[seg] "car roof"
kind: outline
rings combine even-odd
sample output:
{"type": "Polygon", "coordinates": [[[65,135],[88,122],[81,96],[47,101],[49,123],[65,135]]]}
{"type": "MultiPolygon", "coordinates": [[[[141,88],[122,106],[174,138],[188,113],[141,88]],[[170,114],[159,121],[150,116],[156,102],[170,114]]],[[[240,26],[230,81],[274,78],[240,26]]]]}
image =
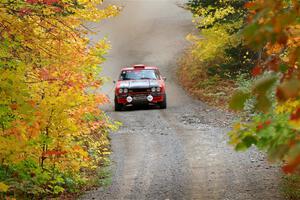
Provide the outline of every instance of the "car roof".
{"type": "Polygon", "coordinates": [[[123,66],[122,71],[126,70],[124,71],[129,70],[138,70],[143,69],[150,70],[152,70],[150,69],[155,70],[159,68],[155,66],[147,66],[143,64],[136,64],[138,65],[134,65],[131,67],[124,67],[123,66]]]}

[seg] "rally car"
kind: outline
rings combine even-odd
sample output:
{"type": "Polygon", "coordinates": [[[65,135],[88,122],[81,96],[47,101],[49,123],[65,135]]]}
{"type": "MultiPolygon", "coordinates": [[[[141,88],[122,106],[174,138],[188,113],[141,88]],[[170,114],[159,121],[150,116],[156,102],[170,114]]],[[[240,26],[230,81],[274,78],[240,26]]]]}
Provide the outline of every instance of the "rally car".
{"type": "Polygon", "coordinates": [[[119,79],[116,83],[114,105],[115,103],[115,111],[120,111],[123,107],[137,105],[137,104],[154,105],[158,105],[162,109],[166,109],[167,105],[165,82],[165,78],[161,76],[158,68],[156,67],[139,64],[140,65],[135,65],[131,67],[127,67],[122,69],[120,74],[119,79]]]}

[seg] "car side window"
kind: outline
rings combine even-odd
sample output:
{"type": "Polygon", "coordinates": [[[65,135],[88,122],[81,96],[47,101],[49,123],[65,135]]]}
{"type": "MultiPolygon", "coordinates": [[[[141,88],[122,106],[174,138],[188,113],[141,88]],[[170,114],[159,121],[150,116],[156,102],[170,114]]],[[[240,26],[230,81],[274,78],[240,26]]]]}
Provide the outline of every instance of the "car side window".
{"type": "Polygon", "coordinates": [[[131,75],[130,77],[130,73],[129,73],[126,71],[122,71],[119,79],[122,80],[131,80],[129,79],[134,77],[131,75]]]}

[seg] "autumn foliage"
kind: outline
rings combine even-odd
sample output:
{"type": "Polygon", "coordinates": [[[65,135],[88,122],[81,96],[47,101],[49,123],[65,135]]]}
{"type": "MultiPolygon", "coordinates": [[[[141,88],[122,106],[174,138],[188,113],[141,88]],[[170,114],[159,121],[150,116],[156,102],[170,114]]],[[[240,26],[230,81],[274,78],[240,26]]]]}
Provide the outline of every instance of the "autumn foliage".
{"type": "Polygon", "coordinates": [[[103,81],[99,75],[99,66],[104,60],[103,56],[109,47],[108,43],[104,40],[92,45],[87,38],[88,29],[84,26],[83,21],[98,21],[115,15],[118,9],[113,5],[102,9],[97,9],[97,5],[103,2],[100,0],[0,0],[0,130],[0,195],[11,196],[34,197],[59,194],[65,190],[72,191],[88,182],[91,174],[95,174],[99,166],[104,163],[109,150],[108,132],[117,126],[99,109],[99,105],[106,103],[107,99],[104,95],[97,93],[96,89],[100,87],[103,81]]]}
{"type": "Polygon", "coordinates": [[[211,105],[226,106],[229,98],[233,92],[232,88],[237,78],[242,74],[248,73],[253,67],[257,53],[246,46],[239,32],[245,24],[244,19],[248,11],[242,6],[249,0],[224,0],[220,1],[210,0],[188,0],[187,7],[193,14],[193,21],[198,31],[195,31],[187,36],[187,40],[192,44],[180,61],[180,67],[178,75],[180,83],[186,88],[190,94],[211,105]]]}
{"type": "Polygon", "coordinates": [[[232,144],[239,150],[248,148],[253,144],[267,152],[270,160],[276,160],[283,161],[283,170],[287,173],[294,173],[300,166],[300,85],[300,73],[299,69],[300,57],[300,3],[296,0],[287,1],[279,0],[258,0],[244,4],[249,11],[246,19],[247,25],[243,30],[242,34],[247,44],[259,53],[259,58],[252,72],[253,77],[252,87],[245,90],[240,90],[235,93],[229,106],[235,110],[241,110],[251,102],[255,115],[235,125],[230,135],[232,144]]]}

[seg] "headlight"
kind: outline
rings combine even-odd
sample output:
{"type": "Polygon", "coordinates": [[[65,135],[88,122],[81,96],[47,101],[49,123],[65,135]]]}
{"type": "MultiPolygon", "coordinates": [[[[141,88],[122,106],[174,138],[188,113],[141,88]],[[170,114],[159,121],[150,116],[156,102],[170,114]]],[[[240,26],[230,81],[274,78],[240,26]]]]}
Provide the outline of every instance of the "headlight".
{"type": "Polygon", "coordinates": [[[153,87],[152,89],[151,87],[151,91],[154,92],[156,91],[156,88],[153,87]]]}
{"type": "Polygon", "coordinates": [[[120,95],[122,92],[123,94],[123,89],[121,87],[119,90],[120,95]]]}
{"type": "Polygon", "coordinates": [[[126,88],[124,88],[123,91],[124,93],[128,93],[128,89],[126,88]]]}
{"type": "Polygon", "coordinates": [[[160,92],[161,90],[160,86],[159,88],[158,86],[156,89],[157,92],[160,92]]]}

